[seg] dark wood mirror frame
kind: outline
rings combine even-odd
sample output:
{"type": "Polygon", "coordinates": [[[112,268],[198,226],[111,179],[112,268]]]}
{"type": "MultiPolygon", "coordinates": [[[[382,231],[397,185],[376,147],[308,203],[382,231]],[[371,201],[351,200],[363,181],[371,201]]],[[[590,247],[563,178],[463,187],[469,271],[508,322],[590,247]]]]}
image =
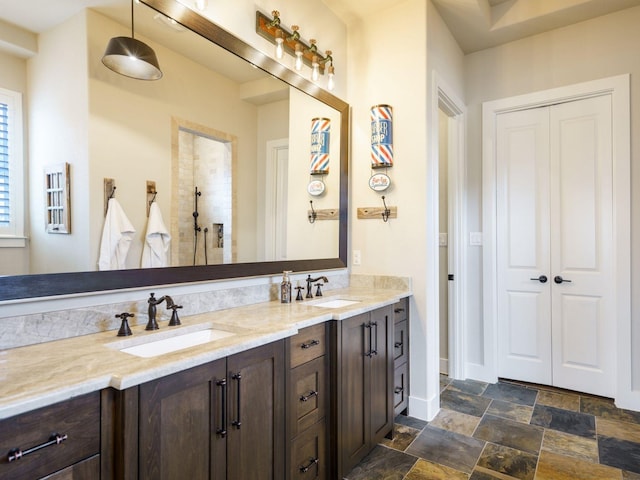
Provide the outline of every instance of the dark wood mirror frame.
{"type": "Polygon", "coordinates": [[[161,268],[8,276],[0,277],[0,301],[14,300],[164,285],[278,274],[285,270],[297,272],[343,268],[347,266],[349,130],[349,105],[345,102],[300,76],[210,21],[194,12],[175,0],[142,0],[143,3],[163,14],[169,16],[196,33],[296,88],[310,95],[340,112],[340,176],[339,257],[335,258],[211,265],[207,266],[161,268]]]}

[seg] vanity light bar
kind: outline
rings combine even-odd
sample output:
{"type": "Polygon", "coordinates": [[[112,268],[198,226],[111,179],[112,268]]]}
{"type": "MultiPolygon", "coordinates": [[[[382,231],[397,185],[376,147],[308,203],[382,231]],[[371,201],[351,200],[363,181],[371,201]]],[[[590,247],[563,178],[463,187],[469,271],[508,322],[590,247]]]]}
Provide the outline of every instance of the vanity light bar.
{"type": "Polygon", "coordinates": [[[327,51],[326,55],[322,55],[316,46],[316,41],[311,39],[310,44],[305,43],[300,36],[298,26],[293,26],[291,31],[282,26],[279,16],[279,12],[273,11],[273,18],[268,17],[260,11],[256,11],[256,31],[259,35],[268,40],[275,45],[281,44],[284,51],[295,57],[296,51],[302,53],[301,58],[303,63],[311,68],[315,67],[320,74],[324,74],[325,69],[325,65],[332,67],[333,58],[331,56],[331,52],[327,51]]]}

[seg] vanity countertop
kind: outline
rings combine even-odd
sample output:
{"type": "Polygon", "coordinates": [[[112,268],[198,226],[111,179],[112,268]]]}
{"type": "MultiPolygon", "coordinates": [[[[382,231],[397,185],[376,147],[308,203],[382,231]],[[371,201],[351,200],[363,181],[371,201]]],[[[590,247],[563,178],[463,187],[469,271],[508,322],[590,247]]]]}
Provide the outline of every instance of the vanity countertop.
{"type": "Polygon", "coordinates": [[[161,329],[151,332],[144,331],[144,325],[132,327],[133,335],[128,337],[116,337],[116,330],[0,351],[0,420],[87,393],[109,387],[124,389],[268,343],[295,335],[299,329],[330,320],[340,320],[392,304],[412,293],[408,290],[350,288],[327,291],[325,296],[293,303],[268,302],[182,317],[182,326],[168,327],[166,321],[159,322],[161,329]],[[142,358],[118,351],[121,347],[143,342],[152,336],[161,338],[203,329],[208,326],[234,332],[231,337],[150,358],[142,358]],[[352,299],[358,302],[337,308],[328,308],[314,305],[333,299],[352,299]]]}

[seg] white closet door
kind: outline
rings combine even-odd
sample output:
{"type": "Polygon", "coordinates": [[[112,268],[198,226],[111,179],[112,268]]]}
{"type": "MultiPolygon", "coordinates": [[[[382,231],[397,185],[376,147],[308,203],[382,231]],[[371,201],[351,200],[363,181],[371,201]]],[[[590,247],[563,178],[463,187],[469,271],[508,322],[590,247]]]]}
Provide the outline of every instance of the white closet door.
{"type": "Polygon", "coordinates": [[[562,277],[563,283],[552,282],[553,354],[553,369],[554,385],[574,390],[613,397],[615,382],[615,339],[613,258],[612,145],[611,100],[608,95],[552,106],[550,118],[551,145],[551,189],[552,275],[562,277]]]}
{"type": "Polygon", "coordinates": [[[546,107],[497,115],[497,190],[498,356],[500,376],[608,396],[614,396],[615,367],[614,292],[612,269],[613,264],[611,103],[608,95],[546,107]]]}
{"type": "Polygon", "coordinates": [[[498,115],[497,122],[497,233],[498,341],[499,376],[550,385],[552,381],[551,346],[550,249],[549,214],[549,115],[547,107],[498,115]]]}

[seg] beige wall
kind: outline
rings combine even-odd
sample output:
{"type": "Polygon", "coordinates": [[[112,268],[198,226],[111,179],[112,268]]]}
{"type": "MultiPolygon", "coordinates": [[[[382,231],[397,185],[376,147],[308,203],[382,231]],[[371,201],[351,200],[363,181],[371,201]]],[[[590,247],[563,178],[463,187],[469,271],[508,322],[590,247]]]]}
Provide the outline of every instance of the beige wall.
{"type": "Polygon", "coordinates": [[[339,220],[325,220],[308,223],[309,201],[313,201],[314,209],[339,209],[339,179],[340,117],[339,112],[324,105],[320,105],[309,96],[292,88],[290,95],[289,132],[290,143],[288,167],[287,232],[287,255],[288,259],[305,258],[305,252],[313,252],[313,258],[336,258],[339,254],[338,248],[339,220]],[[330,158],[329,173],[321,178],[309,175],[311,160],[311,120],[317,117],[330,119],[330,133],[329,152],[330,158]],[[308,194],[307,187],[310,180],[321,179],[325,184],[325,193],[315,197],[308,194]]]}
{"type": "MultiPolygon", "coordinates": [[[[468,136],[468,199],[469,229],[480,231],[482,214],[481,191],[481,102],[622,74],[631,73],[631,139],[631,202],[632,220],[631,285],[633,337],[634,388],[640,390],[640,328],[640,218],[637,214],[640,204],[640,125],[637,120],[640,116],[640,60],[635,47],[640,44],[640,6],[595,19],[469,55],[465,58],[466,76],[466,95],[469,113],[468,136]]],[[[468,361],[483,363],[485,354],[482,350],[482,335],[471,335],[482,330],[481,309],[469,308],[468,361]]],[[[481,304],[482,291],[480,282],[469,282],[470,288],[469,296],[470,304],[481,304]]],[[[470,251],[470,276],[477,276],[482,273],[475,265],[481,261],[470,251]]]]}
{"type": "MultiPolygon", "coordinates": [[[[80,260],[85,266],[90,250],[90,242],[88,217],[90,213],[88,198],[90,186],[88,182],[89,164],[89,120],[86,37],[86,17],[82,12],[60,26],[39,35],[38,54],[28,60],[29,88],[29,119],[30,145],[29,166],[30,210],[29,214],[31,271],[50,272],[66,271],[68,263],[80,260]],[[58,235],[45,233],[44,211],[43,170],[45,166],[65,163],[70,163],[71,190],[71,235],[58,235]]],[[[95,267],[97,257],[92,261],[95,267]]]]}
{"type": "Polygon", "coordinates": [[[432,80],[434,70],[462,96],[462,54],[430,2],[408,0],[364,18],[363,22],[349,25],[349,102],[352,106],[352,155],[350,175],[350,222],[351,228],[350,251],[361,250],[362,266],[351,266],[353,273],[370,273],[408,276],[412,278],[414,295],[411,307],[411,393],[409,410],[412,416],[431,419],[439,407],[439,393],[438,316],[431,313],[439,298],[428,298],[428,284],[437,286],[436,266],[428,260],[427,248],[432,249],[437,264],[438,197],[431,198],[438,185],[437,148],[432,149],[429,134],[432,126],[437,130],[437,105],[434,119],[430,113],[432,80]],[[357,207],[382,206],[381,195],[367,187],[370,174],[370,106],[385,102],[393,107],[395,165],[388,171],[393,186],[385,192],[387,205],[398,207],[398,218],[385,223],[380,220],[357,220],[357,207]],[[386,32],[403,32],[402,36],[387,35],[386,32]]]}

